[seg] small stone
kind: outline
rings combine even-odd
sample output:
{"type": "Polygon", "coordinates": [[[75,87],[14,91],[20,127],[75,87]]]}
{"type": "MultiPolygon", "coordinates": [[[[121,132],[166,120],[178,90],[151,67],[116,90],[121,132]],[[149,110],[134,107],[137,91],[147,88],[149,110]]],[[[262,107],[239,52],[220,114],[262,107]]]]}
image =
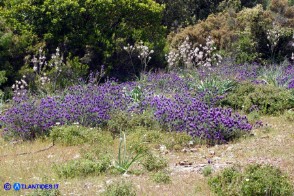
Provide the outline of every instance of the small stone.
{"type": "Polygon", "coordinates": [[[159,151],[160,150],[161,152],[165,152],[167,149],[165,145],[160,145],[159,151]]]}
{"type": "Polygon", "coordinates": [[[185,153],[188,151],[185,147],[183,150],[182,148],[182,152],[185,153]]]}
{"type": "Polygon", "coordinates": [[[231,151],[233,148],[233,146],[229,146],[227,149],[227,151],[231,151]]]}
{"type": "Polygon", "coordinates": [[[126,173],[125,174],[124,172],[123,177],[127,177],[125,178],[130,177],[130,175],[126,173]]]}
{"type": "Polygon", "coordinates": [[[196,148],[191,148],[190,151],[193,152],[197,152],[199,150],[196,148]]]}
{"type": "Polygon", "coordinates": [[[215,152],[213,151],[209,151],[210,155],[215,155],[215,152]]]}
{"type": "Polygon", "coordinates": [[[106,180],[106,184],[108,185],[112,183],[112,180],[106,180]]]}

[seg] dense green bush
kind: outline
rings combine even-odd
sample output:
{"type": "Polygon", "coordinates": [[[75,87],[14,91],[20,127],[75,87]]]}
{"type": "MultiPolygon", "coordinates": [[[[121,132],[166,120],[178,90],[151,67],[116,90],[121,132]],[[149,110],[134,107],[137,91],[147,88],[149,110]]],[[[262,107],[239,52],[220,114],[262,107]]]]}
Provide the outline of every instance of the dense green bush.
{"type": "Polygon", "coordinates": [[[67,178],[82,177],[88,176],[91,175],[99,175],[107,171],[107,170],[110,166],[111,162],[109,156],[110,155],[104,154],[103,156],[101,155],[98,160],[82,159],[72,160],[66,163],[59,165],[54,165],[53,169],[59,177],[67,178]]]}
{"type": "Polygon", "coordinates": [[[131,151],[140,152],[149,152],[150,148],[157,148],[161,145],[165,146],[167,150],[180,150],[189,145],[189,142],[193,140],[193,138],[189,135],[185,133],[178,133],[174,132],[168,133],[161,131],[157,129],[153,130],[147,129],[143,127],[137,127],[135,128],[129,132],[128,136],[128,140],[132,141],[129,145],[129,147],[131,151]]]}
{"type": "Polygon", "coordinates": [[[226,106],[233,107],[231,108],[242,110],[248,113],[257,108],[261,114],[274,114],[274,115],[283,113],[285,110],[290,109],[294,107],[294,97],[290,90],[287,90],[282,88],[276,87],[269,85],[257,85],[250,83],[241,83],[230,93],[221,101],[221,105],[226,106]]]}
{"type": "Polygon", "coordinates": [[[286,110],[285,115],[286,119],[291,122],[294,122],[294,109],[291,109],[287,111],[286,110]]]}
{"type": "Polygon", "coordinates": [[[293,186],[289,180],[279,169],[269,165],[248,165],[243,172],[238,168],[233,167],[225,169],[221,173],[214,177],[209,180],[209,184],[214,192],[218,195],[238,195],[242,196],[253,195],[259,196],[274,195],[292,195],[294,190],[293,186]]]}
{"type": "Polygon", "coordinates": [[[137,127],[144,127],[150,130],[154,130],[159,129],[159,125],[154,116],[152,110],[146,110],[142,113],[133,113],[131,114],[126,112],[120,111],[115,111],[111,114],[111,118],[107,123],[108,129],[113,133],[119,133],[122,131],[131,131],[135,129],[137,127]]]}
{"type": "Polygon", "coordinates": [[[157,172],[152,174],[151,176],[152,180],[156,183],[160,183],[167,184],[171,182],[171,178],[169,173],[166,171],[159,171],[157,172]]]}
{"type": "MultiPolygon", "coordinates": [[[[21,55],[21,61],[24,57],[24,53],[31,43],[29,41],[36,36],[38,41],[45,41],[51,53],[58,45],[66,54],[71,53],[75,56],[84,57],[83,60],[90,65],[93,70],[98,65],[106,64],[109,69],[119,70],[122,78],[122,73],[127,74],[129,70],[128,63],[124,62],[124,56],[127,56],[121,48],[129,43],[133,43],[141,40],[153,47],[158,53],[158,58],[164,46],[165,29],[161,24],[162,14],[164,7],[152,0],[95,0],[91,1],[75,0],[65,0],[26,1],[28,0],[13,1],[5,0],[0,10],[0,14],[9,25],[23,36],[28,32],[31,35],[27,41],[29,45],[24,45],[21,55]]],[[[12,32],[10,36],[15,36],[12,32]]],[[[156,61],[156,57],[152,60],[156,61]]]]}
{"type": "Polygon", "coordinates": [[[72,125],[70,126],[56,126],[51,130],[50,135],[54,141],[55,143],[59,143],[66,146],[70,146],[83,144],[85,143],[96,144],[96,143],[102,146],[104,145],[108,145],[113,143],[113,139],[110,133],[108,132],[103,132],[102,130],[95,128],[96,129],[76,125],[72,125]]]}
{"type": "Polygon", "coordinates": [[[235,51],[233,51],[233,55],[235,58],[236,63],[240,64],[247,63],[252,63],[256,61],[258,59],[259,55],[256,50],[256,46],[257,44],[253,39],[249,32],[244,32],[239,34],[241,35],[237,41],[233,43],[233,48],[235,48],[235,51]]]}
{"type": "Polygon", "coordinates": [[[33,192],[34,193],[29,194],[29,196],[61,196],[61,192],[57,189],[38,189],[33,192]]]}
{"type": "Polygon", "coordinates": [[[14,79],[18,76],[17,72],[21,67],[24,63],[24,58],[27,53],[32,51],[34,47],[36,41],[36,37],[31,31],[27,30],[21,30],[17,29],[10,24],[4,17],[2,14],[2,10],[0,6],[0,64],[0,70],[5,71],[8,79],[7,83],[4,85],[12,85],[14,79]]]}
{"type": "Polygon", "coordinates": [[[184,1],[180,0],[157,0],[155,1],[165,5],[164,15],[163,20],[163,24],[168,27],[169,30],[174,30],[180,27],[184,27],[192,24],[199,20],[205,19],[208,15],[216,11],[219,4],[222,0],[188,0],[184,1]]]}
{"type": "Polygon", "coordinates": [[[123,181],[112,183],[106,186],[106,191],[102,193],[102,195],[109,196],[135,196],[136,194],[136,190],[131,182],[127,182],[123,180],[123,181]]]}
{"type": "Polygon", "coordinates": [[[146,156],[145,157],[142,163],[142,164],[147,171],[158,171],[163,169],[167,167],[168,165],[167,159],[166,161],[163,157],[152,155],[154,154],[150,153],[146,156]]]}

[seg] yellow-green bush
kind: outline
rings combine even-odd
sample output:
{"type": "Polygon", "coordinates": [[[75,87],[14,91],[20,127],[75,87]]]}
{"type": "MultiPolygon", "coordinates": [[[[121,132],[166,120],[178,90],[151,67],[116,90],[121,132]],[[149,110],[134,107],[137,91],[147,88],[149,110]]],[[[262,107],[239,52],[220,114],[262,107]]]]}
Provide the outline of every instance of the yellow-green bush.
{"type": "Polygon", "coordinates": [[[237,13],[238,9],[225,9],[221,12],[209,15],[207,19],[200,21],[195,26],[189,26],[181,30],[177,33],[171,33],[168,38],[169,43],[171,50],[176,48],[188,37],[194,43],[205,44],[205,38],[211,35],[218,49],[225,50],[227,55],[237,58],[238,63],[242,63],[246,61],[256,61],[260,58],[266,59],[270,59],[274,56],[279,61],[283,60],[283,58],[291,53],[289,47],[286,47],[292,38],[294,21],[293,6],[291,8],[284,0],[280,2],[275,0],[271,4],[270,9],[265,10],[261,4],[251,8],[244,8],[237,13]],[[272,52],[270,42],[267,37],[267,31],[273,29],[273,22],[280,28],[281,32],[277,43],[272,52]],[[277,6],[281,4],[280,8],[277,6]]]}
{"type": "Polygon", "coordinates": [[[108,132],[102,131],[101,129],[95,128],[96,129],[76,125],[72,125],[72,126],[54,126],[50,134],[55,143],[59,143],[63,145],[68,146],[78,145],[86,143],[103,145],[108,145],[113,144],[113,139],[110,133],[108,132]]]}
{"type": "Polygon", "coordinates": [[[237,87],[222,100],[221,101],[222,106],[228,106],[232,108],[242,110],[248,113],[251,112],[252,109],[257,108],[261,114],[273,114],[275,115],[283,113],[285,110],[290,109],[294,107],[294,97],[290,90],[288,90],[270,85],[257,85],[250,83],[243,83],[237,87]]]}
{"type": "Polygon", "coordinates": [[[212,189],[217,195],[221,195],[225,196],[234,195],[246,196],[251,195],[260,195],[258,196],[267,195],[292,195],[294,190],[292,185],[288,177],[279,170],[281,169],[268,165],[248,165],[243,171],[239,168],[235,167],[225,169],[220,173],[217,176],[213,177],[209,180],[209,184],[212,189]]]}

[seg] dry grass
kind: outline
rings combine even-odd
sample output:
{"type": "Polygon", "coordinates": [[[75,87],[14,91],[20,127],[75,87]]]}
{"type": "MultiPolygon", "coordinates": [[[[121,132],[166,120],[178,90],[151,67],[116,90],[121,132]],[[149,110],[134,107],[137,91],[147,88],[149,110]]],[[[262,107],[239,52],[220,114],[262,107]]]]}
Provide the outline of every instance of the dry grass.
{"type": "MultiPolygon", "coordinates": [[[[154,183],[147,172],[141,175],[131,175],[127,178],[136,186],[138,195],[212,195],[207,184],[207,178],[197,171],[176,171],[173,169],[175,164],[183,160],[187,160],[193,163],[193,165],[202,164],[207,164],[208,159],[214,160],[212,166],[224,163],[245,165],[251,163],[268,163],[277,166],[289,175],[294,184],[294,122],[288,122],[282,117],[265,117],[261,120],[272,128],[261,128],[254,131],[254,136],[242,139],[241,140],[230,144],[211,147],[202,146],[198,146],[196,152],[169,152],[163,156],[169,160],[172,183],[164,185],[154,183]]],[[[6,181],[12,183],[17,182],[29,184],[32,183],[42,183],[45,177],[48,183],[59,183],[59,189],[63,195],[97,195],[104,190],[105,184],[118,180],[123,177],[116,175],[108,175],[94,176],[83,178],[65,179],[61,179],[57,177],[52,168],[53,163],[60,164],[79,157],[82,146],[65,147],[57,145],[45,151],[36,153],[17,156],[12,155],[24,152],[33,152],[47,147],[51,145],[50,141],[43,141],[39,140],[31,142],[25,142],[14,144],[0,140],[0,185],[1,183],[0,195],[24,195],[30,192],[23,190],[19,192],[3,190],[3,185],[6,181]],[[4,157],[2,155],[11,155],[4,157]]]]}

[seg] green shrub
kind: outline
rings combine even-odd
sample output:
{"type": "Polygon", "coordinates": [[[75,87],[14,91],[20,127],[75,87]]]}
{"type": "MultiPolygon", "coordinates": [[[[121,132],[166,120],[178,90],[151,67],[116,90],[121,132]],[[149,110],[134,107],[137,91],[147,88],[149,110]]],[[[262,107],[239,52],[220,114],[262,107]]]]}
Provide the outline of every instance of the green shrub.
{"type": "Polygon", "coordinates": [[[258,108],[261,114],[271,114],[275,115],[283,113],[285,110],[290,109],[294,107],[294,96],[290,93],[292,91],[281,88],[268,85],[257,85],[250,83],[242,83],[230,93],[221,101],[221,105],[226,106],[233,107],[231,108],[242,110],[248,113],[254,108],[258,108]]]}
{"type": "Polygon", "coordinates": [[[183,148],[188,146],[190,141],[194,140],[193,139],[191,136],[186,133],[181,133],[173,132],[171,133],[163,133],[163,139],[160,144],[162,144],[166,146],[168,150],[175,150],[180,147],[183,148]]]}
{"type": "Polygon", "coordinates": [[[162,183],[167,184],[171,182],[171,179],[169,173],[166,171],[159,171],[151,175],[153,181],[157,183],[162,183]]]}
{"type": "Polygon", "coordinates": [[[126,112],[120,111],[115,111],[115,112],[111,114],[111,118],[110,119],[107,123],[108,129],[113,133],[119,133],[122,131],[131,131],[137,127],[144,127],[148,129],[158,129],[159,125],[154,116],[151,110],[147,110],[140,114],[133,113],[131,114],[126,112]]]}
{"type": "Polygon", "coordinates": [[[233,51],[233,56],[235,57],[236,63],[240,64],[247,63],[252,63],[257,60],[257,59],[259,55],[256,50],[256,46],[257,44],[255,40],[252,37],[249,32],[244,32],[246,33],[240,33],[239,38],[236,42],[234,42],[232,47],[236,50],[233,51]]]}
{"type": "Polygon", "coordinates": [[[33,192],[34,193],[29,194],[29,196],[60,196],[61,194],[59,190],[57,189],[41,189],[43,190],[38,189],[33,192]]]}
{"type": "Polygon", "coordinates": [[[149,151],[151,147],[157,147],[160,145],[165,145],[167,149],[172,150],[178,150],[188,146],[190,141],[194,140],[193,139],[189,134],[183,133],[169,132],[169,133],[157,130],[149,130],[143,127],[137,127],[132,131],[130,132],[128,137],[130,141],[132,141],[130,145],[129,146],[130,150],[132,150],[136,152],[141,152],[139,151],[147,152],[149,151]]]}
{"type": "Polygon", "coordinates": [[[64,164],[60,165],[54,165],[53,169],[57,174],[59,177],[70,178],[79,177],[83,177],[91,175],[99,175],[107,171],[107,170],[110,166],[111,163],[109,155],[104,155],[99,158],[99,160],[82,159],[72,160],[64,164]]]}
{"type": "Polygon", "coordinates": [[[145,155],[144,161],[143,159],[142,164],[146,170],[147,169],[149,171],[158,171],[163,169],[167,167],[168,165],[168,164],[167,160],[162,157],[153,155],[154,154],[149,153],[146,157],[145,155]]]}
{"type": "Polygon", "coordinates": [[[260,120],[260,115],[258,111],[256,110],[255,110],[251,112],[247,115],[248,121],[252,124],[253,124],[259,120],[260,120]]]}
{"type": "Polygon", "coordinates": [[[294,109],[291,109],[287,111],[286,110],[285,115],[287,120],[293,122],[294,122],[294,109]]]}
{"type": "Polygon", "coordinates": [[[156,130],[148,130],[147,128],[143,127],[137,127],[133,130],[129,132],[128,139],[130,141],[128,145],[129,150],[138,153],[148,153],[152,147],[155,147],[159,145],[163,138],[163,132],[156,130]]]}
{"type": "Polygon", "coordinates": [[[136,191],[133,185],[129,182],[122,181],[120,182],[113,183],[109,185],[107,185],[106,190],[102,195],[109,196],[134,196],[136,195],[136,191]]]}
{"type": "Polygon", "coordinates": [[[210,166],[207,166],[203,168],[202,173],[205,177],[206,177],[212,174],[213,170],[214,169],[210,166]]]}
{"type": "Polygon", "coordinates": [[[86,143],[90,143],[92,144],[97,143],[102,145],[100,146],[106,145],[113,144],[113,140],[111,134],[107,132],[104,132],[99,129],[94,128],[96,129],[76,125],[72,125],[68,126],[64,125],[66,126],[55,126],[52,130],[50,134],[50,135],[54,141],[54,142],[59,143],[66,146],[71,146],[78,145],[86,143]]]}
{"type": "MultiPolygon", "coordinates": [[[[28,45],[35,40],[40,40],[45,42],[50,46],[49,51],[53,51],[57,45],[61,45],[65,47],[67,51],[66,57],[70,52],[75,56],[81,56],[93,69],[99,65],[107,63],[108,68],[124,74],[116,75],[123,78],[125,74],[130,74],[130,67],[124,60],[125,53],[122,49],[128,42],[143,41],[153,46],[154,50],[161,52],[164,45],[165,28],[161,23],[163,14],[164,6],[159,4],[152,0],[118,0],[114,1],[102,0],[83,1],[77,0],[73,0],[55,1],[47,0],[35,2],[27,1],[20,1],[14,2],[4,0],[0,10],[0,14],[12,28],[14,32],[25,32],[31,36],[27,38],[28,45]],[[126,66],[119,66],[122,64],[126,66]]],[[[6,58],[11,57],[14,59],[22,59],[28,54],[24,54],[21,50],[26,51],[30,47],[25,43],[20,42],[26,47],[15,46],[21,51],[6,58]]],[[[10,47],[6,47],[8,50],[14,46],[13,41],[10,47]]],[[[19,39],[18,35],[15,39],[19,39]]]]}
{"type": "Polygon", "coordinates": [[[218,195],[238,195],[242,196],[253,195],[259,196],[272,195],[292,195],[294,190],[289,180],[279,169],[269,165],[248,165],[243,172],[238,168],[233,168],[235,167],[225,169],[217,176],[213,177],[209,180],[209,184],[214,192],[218,195]]]}
{"type": "Polygon", "coordinates": [[[238,184],[241,180],[241,175],[237,169],[233,167],[231,168],[227,168],[222,171],[219,175],[208,180],[210,181],[208,182],[213,191],[219,195],[239,195],[239,184],[238,184]]]}

